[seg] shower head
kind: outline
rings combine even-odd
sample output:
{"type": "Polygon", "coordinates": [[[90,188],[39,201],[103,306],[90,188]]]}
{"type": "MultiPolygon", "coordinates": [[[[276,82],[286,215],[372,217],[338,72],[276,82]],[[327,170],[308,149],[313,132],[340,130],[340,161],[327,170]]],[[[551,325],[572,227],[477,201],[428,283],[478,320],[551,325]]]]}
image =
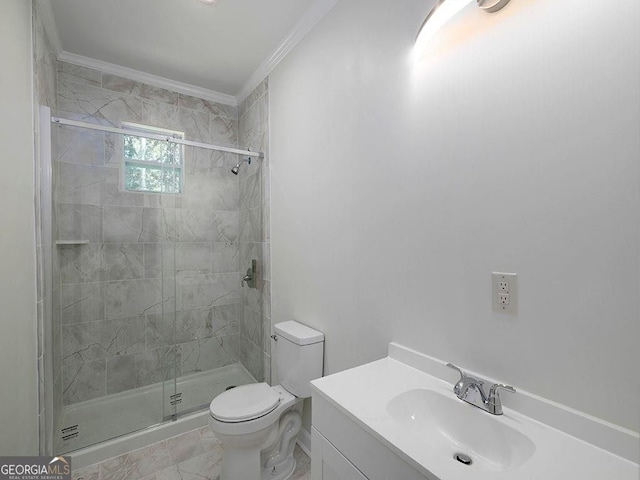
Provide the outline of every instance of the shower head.
{"type": "Polygon", "coordinates": [[[247,159],[241,161],[236,164],[231,170],[231,171],[234,175],[238,175],[239,171],[239,167],[240,167],[242,163],[247,162],[248,165],[250,165],[251,161],[251,157],[247,157],[247,159]]]}

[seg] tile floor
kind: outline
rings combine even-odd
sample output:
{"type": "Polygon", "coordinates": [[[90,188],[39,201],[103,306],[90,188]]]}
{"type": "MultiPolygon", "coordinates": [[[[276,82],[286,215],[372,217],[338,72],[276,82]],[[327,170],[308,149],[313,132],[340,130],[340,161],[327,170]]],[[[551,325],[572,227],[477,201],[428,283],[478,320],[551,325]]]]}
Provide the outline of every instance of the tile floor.
{"type": "MultiPolygon", "coordinates": [[[[72,480],[218,480],[222,455],[222,445],[208,427],[203,427],[107,460],[72,472],[72,480]]],[[[296,461],[296,468],[289,480],[310,480],[310,458],[296,445],[294,453],[296,461]]]]}

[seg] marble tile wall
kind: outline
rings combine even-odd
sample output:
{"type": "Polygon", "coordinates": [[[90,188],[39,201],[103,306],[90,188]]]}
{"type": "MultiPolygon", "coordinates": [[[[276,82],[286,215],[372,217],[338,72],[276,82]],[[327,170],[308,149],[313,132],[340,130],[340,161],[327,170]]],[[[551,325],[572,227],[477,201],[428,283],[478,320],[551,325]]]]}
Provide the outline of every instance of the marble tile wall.
{"type": "Polygon", "coordinates": [[[239,142],[243,147],[265,152],[265,159],[254,162],[240,174],[240,210],[239,253],[241,266],[249,265],[252,258],[259,259],[261,282],[256,290],[242,289],[242,306],[240,348],[242,361],[256,378],[271,383],[271,319],[270,234],[270,218],[269,145],[269,112],[268,79],[265,79],[247,98],[239,107],[239,142]]]}
{"type": "MultiPolygon", "coordinates": [[[[122,191],[122,137],[114,134],[69,127],[56,128],[55,169],[56,236],[60,240],[89,242],[58,247],[61,319],[59,333],[62,356],[62,397],[66,405],[154,383],[177,376],[238,362],[242,346],[241,337],[242,297],[239,280],[241,195],[239,178],[229,173],[238,156],[185,146],[184,192],[175,196],[122,191]]],[[[165,90],[79,66],[57,62],[57,106],[60,117],[118,127],[126,121],[185,132],[186,139],[226,146],[238,146],[237,108],[165,90]]]]}
{"type": "MultiPolygon", "coordinates": [[[[47,173],[51,166],[51,159],[42,157],[39,143],[36,141],[36,149],[34,157],[35,187],[36,192],[34,205],[36,222],[37,308],[39,403],[39,444],[40,454],[52,454],[53,429],[62,411],[62,403],[61,390],[54,388],[55,382],[61,379],[60,357],[54,354],[52,347],[56,339],[53,337],[54,325],[59,324],[59,311],[56,306],[59,292],[59,282],[54,274],[55,251],[53,247],[52,228],[53,213],[52,202],[52,192],[47,173]]],[[[32,2],[34,121],[34,130],[38,140],[41,135],[39,122],[40,118],[39,105],[56,108],[56,56],[45,31],[38,2],[32,2]]]]}

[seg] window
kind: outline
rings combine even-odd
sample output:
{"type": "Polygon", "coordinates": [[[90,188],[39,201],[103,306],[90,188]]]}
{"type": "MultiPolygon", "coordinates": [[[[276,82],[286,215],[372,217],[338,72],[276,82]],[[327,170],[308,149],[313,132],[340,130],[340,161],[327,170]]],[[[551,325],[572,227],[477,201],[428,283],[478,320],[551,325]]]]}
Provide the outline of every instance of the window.
{"type": "Polygon", "coordinates": [[[141,136],[129,135],[123,135],[124,185],[126,190],[131,191],[166,193],[181,193],[183,189],[183,179],[184,153],[183,146],[161,140],[151,139],[143,136],[149,134],[168,136],[175,138],[184,138],[184,133],[131,123],[123,123],[123,129],[139,132],[141,136]]]}

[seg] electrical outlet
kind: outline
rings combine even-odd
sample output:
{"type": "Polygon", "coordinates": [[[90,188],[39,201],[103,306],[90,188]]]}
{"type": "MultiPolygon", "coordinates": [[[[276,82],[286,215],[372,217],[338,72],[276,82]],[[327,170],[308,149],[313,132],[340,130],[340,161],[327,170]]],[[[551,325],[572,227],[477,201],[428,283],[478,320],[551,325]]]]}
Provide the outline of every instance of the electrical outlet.
{"type": "Polygon", "coordinates": [[[512,273],[492,272],[492,302],[493,310],[498,312],[510,314],[517,314],[517,273],[512,273]]]}

